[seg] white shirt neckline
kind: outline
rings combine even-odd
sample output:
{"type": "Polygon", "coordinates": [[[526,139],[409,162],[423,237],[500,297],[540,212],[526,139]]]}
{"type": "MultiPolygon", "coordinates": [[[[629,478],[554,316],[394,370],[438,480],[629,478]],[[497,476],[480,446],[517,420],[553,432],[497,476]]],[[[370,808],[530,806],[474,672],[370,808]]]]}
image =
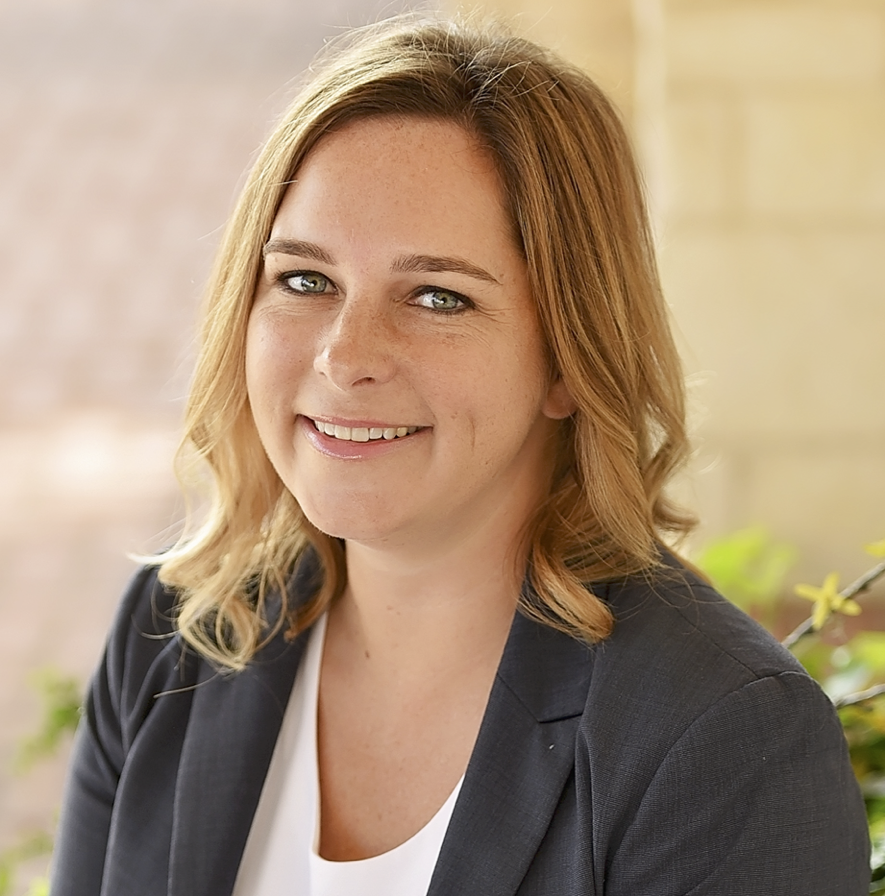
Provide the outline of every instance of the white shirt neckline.
{"type": "Polygon", "coordinates": [[[463,776],[432,819],[408,840],[383,854],[360,860],[339,863],[321,858],[317,852],[320,815],[316,728],[319,679],[326,625],[325,614],[311,631],[288,704],[241,863],[233,896],[283,896],[287,893],[314,896],[425,896],[463,780],[463,776]]]}

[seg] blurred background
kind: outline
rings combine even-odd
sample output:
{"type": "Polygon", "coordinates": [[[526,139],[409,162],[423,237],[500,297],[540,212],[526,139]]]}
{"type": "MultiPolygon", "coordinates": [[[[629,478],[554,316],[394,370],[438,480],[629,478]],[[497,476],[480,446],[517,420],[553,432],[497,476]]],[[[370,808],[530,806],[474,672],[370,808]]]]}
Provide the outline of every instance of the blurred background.
{"type": "MultiPolygon", "coordinates": [[[[59,798],[65,755],[21,780],[6,774],[17,744],[41,714],[28,676],[49,665],[85,681],[96,661],[116,601],[134,565],[125,555],[166,543],[181,514],[171,466],[191,364],[196,307],[218,237],[250,160],[322,40],[343,28],[397,12],[407,4],[347,0],[0,0],[0,849],[50,816],[59,798]]],[[[703,519],[693,545],[758,522],[800,551],[793,580],[818,581],[833,568],[852,578],[868,565],[861,546],[885,535],[885,0],[487,0],[476,7],[508,17],[523,32],[583,65],[613,95],[631,128],[648,183],[663,276],[691,383],[697,457],[678,488],[703,519]]]]}

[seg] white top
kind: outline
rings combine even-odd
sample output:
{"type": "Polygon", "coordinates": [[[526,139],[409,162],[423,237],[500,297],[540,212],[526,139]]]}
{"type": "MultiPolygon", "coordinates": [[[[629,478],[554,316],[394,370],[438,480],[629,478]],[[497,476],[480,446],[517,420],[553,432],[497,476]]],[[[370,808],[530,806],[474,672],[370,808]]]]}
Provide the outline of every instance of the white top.
{"type": "Polygon", "coordinates": [[[319,794],[316,727],[319,678],[326,623],[324,615],[311,633],[289,701],[240,866],[233,896],[406,896],[425,896],[463,779],[458,784],[434,817],[409,840],[381,855],[358,861],[334,862],[323,859],[317,853],[319,834],[319,794]]]}

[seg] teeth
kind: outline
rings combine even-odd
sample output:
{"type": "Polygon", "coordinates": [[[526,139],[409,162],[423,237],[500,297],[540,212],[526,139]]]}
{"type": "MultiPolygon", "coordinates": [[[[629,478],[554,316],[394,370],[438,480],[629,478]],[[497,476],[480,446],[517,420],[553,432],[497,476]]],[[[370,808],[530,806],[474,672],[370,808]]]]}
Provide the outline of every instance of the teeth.
{"type": "Polygon", "coordinates": [[[391,440],[412,434],[418,430],[418,426],[404,427],[356,427],[352,428],[314,420],[314,426],[320,432],[337,439],[350,441],[365,442],[382,439],[391,440]]]}

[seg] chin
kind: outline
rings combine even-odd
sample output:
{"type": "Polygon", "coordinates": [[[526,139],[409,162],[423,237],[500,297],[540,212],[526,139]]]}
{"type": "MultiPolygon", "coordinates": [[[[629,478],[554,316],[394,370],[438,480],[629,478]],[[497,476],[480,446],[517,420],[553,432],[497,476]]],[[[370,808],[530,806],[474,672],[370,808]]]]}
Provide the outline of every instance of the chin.
{"type": "Polygon", "coordinates": [[[396,527],[393,523],[379,518],[377,514],[369,514],[352,505],[345,509],[325,506],[321,508],[306,502],[301,504],[302,510],[310,523],[321,532],[331,537],[361,543],[379,542],[390,536],[396,527]]]}

